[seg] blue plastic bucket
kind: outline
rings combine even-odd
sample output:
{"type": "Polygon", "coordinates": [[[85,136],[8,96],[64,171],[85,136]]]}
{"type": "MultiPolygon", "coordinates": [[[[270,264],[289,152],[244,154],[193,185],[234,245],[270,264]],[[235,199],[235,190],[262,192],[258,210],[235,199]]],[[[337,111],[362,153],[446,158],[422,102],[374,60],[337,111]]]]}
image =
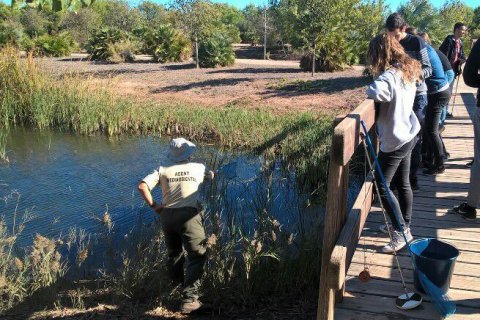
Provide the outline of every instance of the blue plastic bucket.
{"type": "Polygon", "coordinates": [[[423,272],[444,294],[448,291],[453,273],[456,260],[459,254],[459,250],[452,245],[434,238],[422,238],[414,241],[410,243],[410,249],[414,257],[415,263],[417,268],[414,271],[414,287],[420,292],[425,293],[421,284],[418,278],[418,271],[423,272]]]}

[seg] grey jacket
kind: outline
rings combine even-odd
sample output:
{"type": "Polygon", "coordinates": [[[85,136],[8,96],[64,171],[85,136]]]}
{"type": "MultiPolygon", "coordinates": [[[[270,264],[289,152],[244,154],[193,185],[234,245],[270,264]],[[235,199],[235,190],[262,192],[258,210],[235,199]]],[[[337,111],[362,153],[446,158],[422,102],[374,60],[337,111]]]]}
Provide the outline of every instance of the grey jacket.
{"type": "Polygon", "coordinates": [[[420,130],[420,125],[418,120],[413,111],[413,104],[416,93],[416,87],[415,83],[405,84],[401,77],[401,72],[393,68],[386,71],[377,78],[373,83],[368,86],[367,92],[367,96],[380,104],[377,116],[377,132],[380,143],[380,149],[382,152],[389,153],[397,150],[410,141],[417,135],[420,130]]]}

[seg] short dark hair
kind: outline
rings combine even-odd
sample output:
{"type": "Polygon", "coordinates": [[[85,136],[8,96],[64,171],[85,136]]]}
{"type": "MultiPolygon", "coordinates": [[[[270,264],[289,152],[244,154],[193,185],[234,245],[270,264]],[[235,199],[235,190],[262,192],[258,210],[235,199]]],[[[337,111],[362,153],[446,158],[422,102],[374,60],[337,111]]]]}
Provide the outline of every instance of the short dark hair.
{"type": "Polygon", "coordinates": [[[387,18],[385,26],[388,31],[394,31],[394,30],[399,28],[401,29],[406,26],[406,23],[402,15],[400,15],[400,14],[396,12],[392,14],[387,18]]]}
{"type": "Polygon", "coordinates": [[[406,33],[413,35],[417,35],[418,33],[417,28],[415,27],[410,27],[412,26],[408,27],[407,26],[406,33]]]}
{"type": "Polygon", "coordinates": [[[454,25],[453,33],[454,32],[458,29],[463,27],[467,27],[466,26],[464,23],[458,22],[454,25]]]}

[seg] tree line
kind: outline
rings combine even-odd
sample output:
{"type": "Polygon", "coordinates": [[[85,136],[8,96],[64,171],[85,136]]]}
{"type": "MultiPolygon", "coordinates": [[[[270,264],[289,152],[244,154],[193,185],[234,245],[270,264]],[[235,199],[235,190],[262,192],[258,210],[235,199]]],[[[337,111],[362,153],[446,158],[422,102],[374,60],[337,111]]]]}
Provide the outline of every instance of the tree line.
{"type": "MultiPolygon", "coordinates": [[[[288,56],[292,51],[303,55],[300,66],[313,72],[341,70],[348,65],[362,62],[369,40],[383,29],[384,19],[392,10],[381,0],[271,0],[264,6],[248,5],[243,10],[226,4],[213,3],[207,0],[174,0],[167,6],[148,1],[144,1],[134,8],[123,0],[12,0],[11,6],[0,4],[0,46],[12,45],[24,50],[31,51],[38,55],[57,56],[67,55],[74,50],[88,50],[92,59],[119,61],[131,61],[139,53],[151,54],[157,62],[182,61],[193,56],[197,67],[227,66],[233,64],[235,57],[231,44],[240,42],[264,47],[264,58],[268,58],[268,51],[276,49],[288,56]]],[[[469,26],[471,37],[476,38],[480,32],[480,6],[474,9],[466,5],[460,0],[448,0],[439,8],[434,7],[429,0],[409,0],[397,8],[409,24],[429,33],[434,44],[440,43],[455,23],[461,21],[469,26]]]]}

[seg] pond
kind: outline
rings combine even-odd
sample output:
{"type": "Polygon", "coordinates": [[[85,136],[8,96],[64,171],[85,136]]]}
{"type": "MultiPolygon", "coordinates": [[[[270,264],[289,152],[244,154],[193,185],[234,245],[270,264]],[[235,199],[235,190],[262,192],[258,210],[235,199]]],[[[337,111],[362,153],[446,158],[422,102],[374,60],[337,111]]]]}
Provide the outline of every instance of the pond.
{"type": "MultiPolygon", "coordinates": [[[[168,139],[156,137],[137,137],[125,136],[113,138],[102,136],[82,136],[47,130],[40,131],[15,127],[8,135],[6,147],[9,163],[0,164],[0,217],[4,217],[10,229],[15,217],[17,225],[21,216],[27,212],[31,217],[17,242],[21,246],[29,245],[36,233],[50,237],[56,237],[67,234],[72,228],[82,228],[88,233],[95,233],[98,229],[98,223],[106,210],[110,215],[114,226],[120,234],[127,234],[140,216],[145,223],[153,220],[155,215],[144,203],[137,191],[138,182],[145,176],[165,161],[168,148],[168,139]]],[[[305,206],[308,195],[298,190],[294,172],[283,169],[280,162],[268,162],[262,157],[227,153],[210,146],[200,146],[194,157],[216,170],[218,179],[213,183],[205,183],[201,190],[202,200],[208,212],[220,214],[222,219],[248,227],[254,225],[258,212],[267,212],[285,226],[296,232],[320,218],[324,210],[322,206],[305,206]]],[[[161,193],[158,187],[154,192],[154,197],[160,201],[161,193]]]]}

